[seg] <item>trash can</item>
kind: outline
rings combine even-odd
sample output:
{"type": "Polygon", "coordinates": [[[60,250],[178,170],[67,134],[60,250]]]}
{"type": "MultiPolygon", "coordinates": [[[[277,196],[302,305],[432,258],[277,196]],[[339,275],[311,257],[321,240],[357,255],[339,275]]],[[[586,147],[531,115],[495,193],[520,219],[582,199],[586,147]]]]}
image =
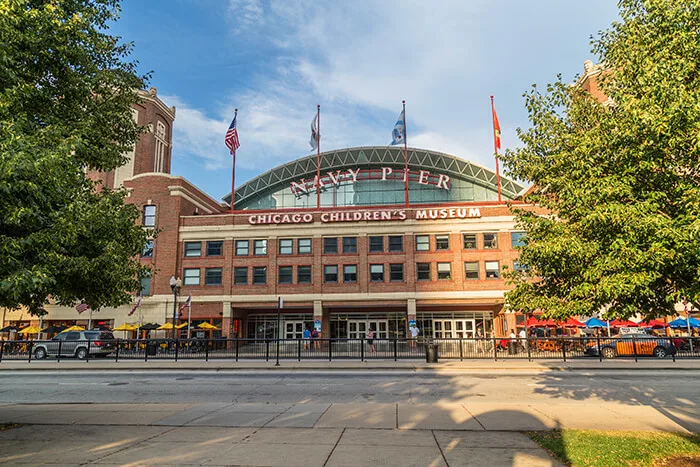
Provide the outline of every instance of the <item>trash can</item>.
{"type": "Polygon", "coordinates": [[[426,363],[438,363],[438,343],[427,342],[425,346],[426,350],[426,363]]]}
{"type": "Polygon", "coordinates": [[[508,353],[509,355],[513,355],[517,354],[517,342],[514,340],[510,340],[508,343],[508,353]]]}
{"type": "Polygon", "coordinates": [[[147,355],[152,356],[157,354],[157,343],[153,342],[148,342],[146,347],[146,351],[147,355]]]}

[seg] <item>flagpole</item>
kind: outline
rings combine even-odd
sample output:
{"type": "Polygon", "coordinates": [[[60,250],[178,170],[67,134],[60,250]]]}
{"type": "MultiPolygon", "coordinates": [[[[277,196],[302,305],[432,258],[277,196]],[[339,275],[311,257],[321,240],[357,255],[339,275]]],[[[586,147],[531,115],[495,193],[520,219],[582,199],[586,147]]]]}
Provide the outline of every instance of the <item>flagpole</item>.
{"type": "Polygon", "coordinates": [[[405,170],[405,178],[404,182],[405,186],[405,206],[408,207],[409,205],[409,185],[408,181],[409,177],[409,171],[407,151],[407,129],[406,125],[405,100],[402,100],[403,110],[403,116],[404,148],[405,170]]]}
{"type": "MultiPolygon", "coordinates": [[[[232,172],[231,195],[231,201],[230,205],[231,209],[231,214],[233,214],[235,209],[234,207],[235,199],[235,175],[236,155],[236,151],[234,148],[231,152],[233,157],[232,172]]],[[[237,109],[236,107],[234,117],[235,122],[237,115],[237,109]]]]}
{"type": "Polygon", "coordinates": [[[189,302],[188,309],[188,318],[187,335],[187,339],[190,339],[191,331],[191,307],[192,303],[191,302],[191,297],[189,302]]]}
{"type": "Polygon", "coordinates": [[[495,161],[496,173],[498,196],[498,202],[501,203],[501,183],[499,167],[499,159],[497,139],[496,133],[495,122],[495,115],[494,96],[492,95],[490,96],[492,108],[492,117],[493,131],[494,141],[495,161]]]}
{"type": "Polygon", "coordinates": [[[316,134],[317,142],[317,188],[317,209],[321,209],[321,186],[320,163],[320,134],[321,136],[320,127],[320,103],[317,107],[317,136],[316,134]]]}

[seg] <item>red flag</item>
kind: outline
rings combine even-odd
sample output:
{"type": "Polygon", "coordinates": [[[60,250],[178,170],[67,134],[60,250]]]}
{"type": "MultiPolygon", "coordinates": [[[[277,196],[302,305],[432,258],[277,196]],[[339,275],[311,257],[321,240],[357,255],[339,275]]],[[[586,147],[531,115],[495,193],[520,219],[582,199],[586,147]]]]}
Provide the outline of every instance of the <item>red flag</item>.
{"type": "Polygon", "coordinates": [[[494,145],[496,149],[501,149],[501,131],[499,121],[492,100],[492,113],[494,133],[494,145]]]}
{"type": "Polygon", "coordinates": [[[82,303],[75,307],[76,311],[80,314],[89,309],[90,308],[89,305],[85,304],[86,303],[82,303]]]}

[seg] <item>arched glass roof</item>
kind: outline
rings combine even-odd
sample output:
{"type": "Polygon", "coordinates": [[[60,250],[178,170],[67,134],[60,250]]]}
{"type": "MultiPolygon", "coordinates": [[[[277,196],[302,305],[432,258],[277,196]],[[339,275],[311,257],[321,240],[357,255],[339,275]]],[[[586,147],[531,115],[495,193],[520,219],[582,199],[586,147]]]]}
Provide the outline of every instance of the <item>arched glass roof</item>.
{"type": "MultiPolygon", "coordinates": [[[[322,189],[321,206],[343,206],[396,205],[404,203],[404,151],[402,147],[360,147],[325,152],[320,154],[322,189]]],[[[497,184],[495,171],[448,154],[422,149],[408,148],[410,203],[415,204],[450,202],[493,201],[497,199],[497,184]]],[[[314,183],[317,171],[317,155],[313,154],[274,168],[236,188],[235,206],[237,210],[254,209],[270,209],[316,207],[316,189],[314,183]]],[[[502,198],[506,200],[514,199],[524,187],[501,175],[502,198]]],[[[230,203],[231,194],[223,198],[225,202],[230,203]]]]}

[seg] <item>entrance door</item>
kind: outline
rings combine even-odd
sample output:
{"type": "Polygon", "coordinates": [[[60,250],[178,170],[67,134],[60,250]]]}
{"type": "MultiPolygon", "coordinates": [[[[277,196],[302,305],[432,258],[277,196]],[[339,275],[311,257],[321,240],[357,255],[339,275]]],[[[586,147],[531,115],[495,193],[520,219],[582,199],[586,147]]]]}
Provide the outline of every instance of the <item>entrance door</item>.
{"type": "Polygon", "coordinates": [[[451,320],[433,320],[433,333],[435,338],[459,338],[474,337],[475,331],[475,320],[449,319],[451,320]]]}
{"type": "Polygon", "coordinates": [[[370,327],[375,333],[375,338],[382,339],[388,338],[388,320],[379,320],[374,319],[370,320],[348,320],[348,338],[355,339],[365,338],[367,334],[367,331],[370,327]]]}
{"type": "Polygon", "coordinates": [[[285,321],[285,334],[284,339],[302,339],[303,337],[304,325],[304,321],[285,321]]]}

